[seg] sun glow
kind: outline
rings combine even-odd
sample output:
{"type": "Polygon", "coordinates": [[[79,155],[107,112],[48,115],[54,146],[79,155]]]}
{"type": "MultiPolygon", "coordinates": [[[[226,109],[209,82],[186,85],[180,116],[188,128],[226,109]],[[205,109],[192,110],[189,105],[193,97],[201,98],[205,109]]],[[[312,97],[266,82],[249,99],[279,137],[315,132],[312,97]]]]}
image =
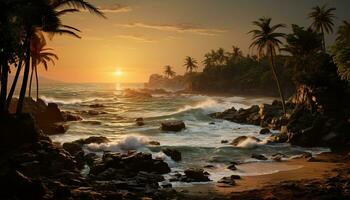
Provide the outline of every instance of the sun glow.
{"type": "Polygon", "coordinates": [[[114,73],[114,75],[118,77],[123,75],[123,72],[119,69],[117,69],[114,73]]]}

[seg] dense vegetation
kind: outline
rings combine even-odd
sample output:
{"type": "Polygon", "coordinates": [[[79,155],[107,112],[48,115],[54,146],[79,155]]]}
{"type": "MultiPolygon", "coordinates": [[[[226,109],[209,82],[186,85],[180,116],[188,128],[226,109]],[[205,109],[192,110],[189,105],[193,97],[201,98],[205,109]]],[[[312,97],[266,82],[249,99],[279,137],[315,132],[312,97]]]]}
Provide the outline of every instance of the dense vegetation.
{"type": "Polygon", "coordinates": [[[243,55],[239,47],[235,46],[229,51],[225,51],[222,47],[216,50],[212,50],[204,55],[202,72],[196,72],[198,65],[196,60],[191,57],[186,57],[185,61],[186,73],[182,79],[191,85],[191,91],[209,93],[231,93],[235,94],[279,96],[283,99],[284,95],[290,96],[296,92],[297,88],[301,85],[306,85],[312,87],[320,87],[331,84],[335,84],[343,89],[348,88],[350,77],[350,27],[349,22],[345,21],[338,29],[337,38],[336,42],[327,49],[326,44],[325,35],[333,32],[334,23],[335,17],[334,13],[335,9],[324,6],[315,6],[308,16],[313,22],[306,28],[293,24],[289,26],[282,24],[271,25],[271,18],[262,18],[252,23],[258,28],[249,32],[252,37],[251,52],[257,52],[254,54],[243,55]],[[289,34],[277,32],[281,28],[287,28],[291,29],[289,34]],[[340,79],[345,80],[343,83],[340,79]]]}

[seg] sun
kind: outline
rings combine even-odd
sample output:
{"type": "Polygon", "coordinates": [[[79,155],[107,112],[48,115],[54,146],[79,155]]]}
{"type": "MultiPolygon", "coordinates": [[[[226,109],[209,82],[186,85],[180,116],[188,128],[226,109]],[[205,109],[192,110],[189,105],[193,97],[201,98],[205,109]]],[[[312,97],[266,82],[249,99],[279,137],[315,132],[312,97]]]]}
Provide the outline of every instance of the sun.
{"type": "Polygon", "coordinates": [[[118,76],[118,77],[123,75],[123,73],[120,69],[116,69],[118,70],[115,70],[114,75],[117,76],[118,76]]]}

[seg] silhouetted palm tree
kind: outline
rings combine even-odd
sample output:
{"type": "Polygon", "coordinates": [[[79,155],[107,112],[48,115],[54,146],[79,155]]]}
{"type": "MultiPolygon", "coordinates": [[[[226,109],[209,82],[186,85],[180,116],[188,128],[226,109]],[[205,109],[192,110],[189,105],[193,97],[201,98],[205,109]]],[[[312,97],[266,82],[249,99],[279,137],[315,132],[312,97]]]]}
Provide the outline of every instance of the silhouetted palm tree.
{"type": "Polygon", "coordinates": [[[263,56],[268,56],[270,63],[271,68],[277,85],[280,96],[282,102],[283,112],[286,113],[285,102],[284,96],[277,73],[275,63],[275,58],[277,51],[279,51],[280,46],[282,43],[280,39],[285,37],[285,34],[277,32],[275,31],[280,28],[284,28],[286,26],[283,24],[278,24],[271,26],[271,18],[264,17],[259,19],[258,21],[254,21],[253,24],[259,28],[254,30],[253,30],[248,33],[253,35],[253,41],[249,48],[255,48],[257,51],[257,55],[259,59],[263,56]]]}
{"type": "Polygon", "coordinates": [[[173,68],[169,65],[167,65],[163,68],[165,68],[164,73],[167,78],[171,78],[175,76],[177,74],[171,69],[173,68]]]}
{"type": "Polygon", "coordinates": [[[33,73],[35,73],[36,83],[36,98],[38,101],[39,97],[39,85],[38,74],[37,69],[38,65],[43,64],[45,70],[48,70],[48,62],[51,62],[54,66],[55,64],[54,59],[58,59],[57,55],[51,52],[53,49],[49,48],[45,48],[46,44],[46,41],[44,35],[40,32],[36,34],[38,36],[33,38],[32,43],[31,49],[32,69],[29,87],[29,94],[27,95],[31,96],[31,92],[33,76],[33,73]]]}
{"type": "Polygon", "coordinates": [[[350,82],[350,64],[349,66],[350,60],[350,22],[344,21],[343,20],[343,24],[338,28],[337,37],[335,44],[332,46],[331,50],[335,64],[336,64],[338,69],[338,73],[341,79],[345,80],[350,82]]]}
{"type": "Polygon", "coordinates": [[[62,24],[60,17],[67,13],[73,12],[77,12],[81,9],[87,10],[91,12],[100,16],[104,17],[103,13],[99,11],[96,7],[89,3],[83,0],[53,0],[27,1],[23,0],[23,2],[20,6],[21,11],[19,17],[23,19],[23,23],[25,35],[24,46],[25,52],[25,66],[22,84],[18,103],[17,108],[17,114],[22,112],[24,98],[25,96],[30,68],[31,40],[36,31],[40,30],[52,34],[68,34],[80,38],[75,32],[80,30],[73,27],[62,24]]]}
{"type": "Polygon", "coordinates": [[[312,12],[309,15],[309,19],[310,17],[313,21],[311,25],[311,28],[316,31],[322,33],[323,37],[323,49],[325,52],[326,47],[325,42],[325,33],[330,34],[328,33],[333,33],[333,27],[334,25],[333,21],[335,17],[334,12],[337,9],[335,8],[326,8],[326,5],[322,5],[324,6],[317,6],[312,8],[312,12]]]}
{"type": "Polygon", "coordinates": [[[197,66],[198,62],[195,59],[189,56],[187,56],[185,60],[185,62],[184,66],[186,67],[186,71],[190,73],[191,73],[198,68],[198,64],[197,66]]]}
{"type": "Polygon", "coordinates": [[[322,50],[322,34],[318,33],[314,31],[309,28],[305,30],[304,28],[297,25],[292,25],[293,33],[287,35],[286,39],[287,43],[282,50],[287,52],[292,55],[287,59],[287,65],[290,64],[294,65],[295,73],[299,71],[305,71],[307,67],[311,60],[316,57],[314,56],[322,50]]]}
{"type": "Polygon", "coordinates": [[[232,48],[232,52],[229,52],[228,54],[230,58],[230,60],[234,61],[236,63],[243,58],[243,54],[239,47],[233,45],[232,48]]]}
{"type": "Polygon", "coordinates": [[[225,54],[226,54],[224,49],[223,48],[219,48],[216,53],[216,62],[220,65],[224,65],[227,61],[228,58],[227,57],[225,54]]]}

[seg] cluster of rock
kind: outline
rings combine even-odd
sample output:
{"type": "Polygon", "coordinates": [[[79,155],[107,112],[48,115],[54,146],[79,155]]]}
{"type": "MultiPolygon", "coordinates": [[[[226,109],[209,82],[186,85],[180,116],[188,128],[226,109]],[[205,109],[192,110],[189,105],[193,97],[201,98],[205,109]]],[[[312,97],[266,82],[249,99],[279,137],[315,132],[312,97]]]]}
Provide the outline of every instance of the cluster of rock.
{"type": "MultiPolygon", "coordinates": [[[[279,101],[273,101],[273,103],[271,104],[254,105],[249,108],[245,109],[242,108],[238,110],[233,107],[223,112],[213,113],[209,115],[215,118],[222,119],[238,123],[258,125],[263,127],[267,127],[274,130],[277,130],[281,128],[281,126],[285,125],[287,120],[285,116],[283,116],[282,105],[279,101]]],[[[288,113],[291,113],[293,108],[293,104],[287,103],[288,113]]]]}
{"type": "MultiPolygon", "coordinates": [[[[61,111],[56,103],[50,103],[46,104],[43,100],[39,99],[35,101],[31,98],[25,98],[23,109],[23,113],[29,113],[33,116],[37,123],[40,128],[48,135],[59,134],[65,133],[69,127],[65,122],[72,121],[79,121],[83,119],[79,116],[68,112],[61,111]]],[[[14,98],[11,102],[9,110],[10,113],[15,113],[18,99],[14,98]]]]}
{"type": "Polygon", "coordinates": [[[293,97],[291,101],[286,103],[287,108],[287,112],[285,115],[282,111],[282,106],[279,101],[275,101],[271,104],[264,104],[259,106],[255,105],[251,106],[250,108],[237,110],[233,107],[223,112],[210,114],[210,117],[222,119],[238,123],[257,125],[264,127],[260,132],[260,134],[264,134],[271,133],[270,129],[281,131],[277,134],[272,134],[269,141],[278,143],[287,142],[297,146],[310,147],[320,146],[329,147],[333,150],[342,151],[349,148],[350,144],[350,137],[348,133],[350,129],[350,118],[346,115],[349,105],[337,113],[334,112],[335,105],[326,105],[316,102],[316,100],[321,98],[312,97],[310,101],[300,103],[300,98],[293,97]]]}
{"type": "Polygon", "coordinates": [[[207,182],[211,181],[208,176],[210,175],[210,174],[202,169],[198,168],[189,168],[184,171],[184,174],[177,173],[170,178],[170,182],[207,182]]]}
{"type": "Polygon", "coordinates": [[[153,74],[149,77],[149,81],[144,85],[146,89],[147,88],[165,88],[171,90],[180,90],[185,88],[186,86],[186,82],[184,77],[182,76],[175,76],[175,77],[170,79],[161,75],[157,74],[153,74]]]}
{"type": "Polygon", "coordinates": [[[92,137],[63,144],[63,148],[59,145],[54,143],[38,129],[33,119],[30,115],[24,115],[18,116],[10,115],[0,121],[0,129],[3,136],[7,140],[0,140],[0,146],[1,150],[0,159],[0,194],[2,199],[51,199],[140,199],[143,197],[151,197],[162,198],[157,196],[162,195],[159,189],[159,182],[164,180],[162,174],[170,172],[169,166],[162,160],[152,158],[151,154],[137,152],[117,153],[111,153],[105,152],[102,158],[92,153],[84,153],[82,148],[84,144],[109,142],[107,138],[101,137],[92,137]],[[87,165],[91,169],[84,173],[87,165]]]}

